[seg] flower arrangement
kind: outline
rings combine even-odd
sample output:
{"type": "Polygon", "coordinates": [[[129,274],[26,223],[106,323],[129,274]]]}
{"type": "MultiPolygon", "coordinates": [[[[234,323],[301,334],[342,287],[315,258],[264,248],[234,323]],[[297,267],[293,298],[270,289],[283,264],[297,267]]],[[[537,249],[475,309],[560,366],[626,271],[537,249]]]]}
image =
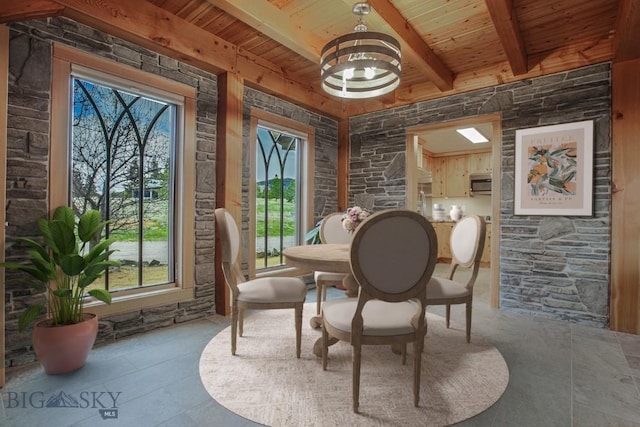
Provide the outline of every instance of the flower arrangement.
{"type": "Polygon", "coordinates": [[[368,217],[370,213],[358,206],[355,206],[347,209],[346,213],[343,214],[342,219],[342,225],[344,229],[351,233],[355,231],[362,221],[368,217]]]}

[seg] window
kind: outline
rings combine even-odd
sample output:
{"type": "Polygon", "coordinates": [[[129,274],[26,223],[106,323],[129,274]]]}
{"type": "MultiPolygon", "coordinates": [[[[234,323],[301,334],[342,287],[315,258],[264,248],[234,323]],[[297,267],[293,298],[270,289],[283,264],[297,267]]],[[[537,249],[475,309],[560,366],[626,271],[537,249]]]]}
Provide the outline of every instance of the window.
{"type": "Polygon", "coordinates": [[[254,179],[251,191],[252,208],[251,229],[253,235],[251,253],[256,255],[251,258],[252,270],[259,275],[285,268],[285,260],[282,254],[283,249],[304,243],[303,239],[310,223],[312,192],[311,188],[313,173],[312,174],[313,132],[311,128],[255,109],[252,113],[252,166],[254,179]]]}
{"type": "Polygon", "coordinates": [[[122,262],[122,268],[110,272],[91,286],[100,286],[112,292],[114,300],[110,308],[88,300],[93,312],[111,313],[193,298],[194,242],[194,226],[195,92],[193,88],[55,44],[54,49],[51,167],[50,182],[67,185],[51,185],[50,207],[69,203],[79,215],[89,209],[99,210],[108,222],[103,235],[117,238],[115,258],[122,262]]]}
{"type": "Polygon", "coordinates": [[[126,262],[116,271],[107,271],[100,282],[93,283],[110,291],[168,283],[174,278],[173,262],[174,254],[172,245],[174,201],[173,171],[175,170],[176,116],[181,107],[171,102],[138,93],[129,93],[111,85],[82,78],[80,73],[72,71],[71,142],[72,163],[71,174],[71,204],[78,215],[89,209],[99,210],[108,222],[103,232],[105,238],[112,237],[118,240],[111,248],[118,251],[114,255],[126,262]]]}

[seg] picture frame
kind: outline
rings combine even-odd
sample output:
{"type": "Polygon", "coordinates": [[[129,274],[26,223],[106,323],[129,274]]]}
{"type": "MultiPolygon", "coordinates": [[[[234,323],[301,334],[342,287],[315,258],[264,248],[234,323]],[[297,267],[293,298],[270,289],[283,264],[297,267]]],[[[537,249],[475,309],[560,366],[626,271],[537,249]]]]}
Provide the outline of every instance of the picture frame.
{"type": "Polygon", "coordinates": [[[515,141],[514,215],[587,216],[593,216],[593,120],[516,130],[515,141]]]}

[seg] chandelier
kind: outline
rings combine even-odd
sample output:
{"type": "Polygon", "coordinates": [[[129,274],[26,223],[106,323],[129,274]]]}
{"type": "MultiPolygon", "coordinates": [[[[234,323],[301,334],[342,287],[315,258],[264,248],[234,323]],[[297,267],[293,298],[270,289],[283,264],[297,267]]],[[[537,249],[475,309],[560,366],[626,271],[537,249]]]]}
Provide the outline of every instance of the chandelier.
{"type": "Polygon", "coordinates": [[[321,53],[321,71],[322,87],[325,92],[342,98],[357,99],[376,97],[391,92],[399,85],[401,69],[401,56],[400,45],[396,39],[386,34],[375,32],[369,32],[362,16],[370,14],[370,5],[364,1],[354,4],[352,12],[360,18],[352,33],[341,36],[331,41],[324,46],[321,53]]]}

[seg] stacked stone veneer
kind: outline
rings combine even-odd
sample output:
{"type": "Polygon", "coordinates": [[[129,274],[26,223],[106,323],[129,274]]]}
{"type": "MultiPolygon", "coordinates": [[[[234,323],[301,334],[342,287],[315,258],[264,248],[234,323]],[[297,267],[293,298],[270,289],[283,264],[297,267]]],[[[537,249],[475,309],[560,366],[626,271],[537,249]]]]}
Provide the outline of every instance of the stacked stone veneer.
{"type": "MultiPolygon", "coordinates": [[[[314,192],[314,216],[317,221],[324,216],[337,210],[337,122],[333,120],[276,97],[250,88],[245,88],[243,100],[244,109],[243,132],[244,153],[251,154],[249,137],[250,133],[250,111],[252,107],[280,116],[313,128],[314,132],[314,176],[309,178],[313,180],[314,192]]],[[[243,199],[244,215],[248,220],[248,198],[249,186],[248,159],[246,155],[242,162],[245,166],[243,185],[243,199]]]]}
{"type": "MultiPolygon", "coordinates": [[[[101,318],[98,342],[104,342],[208,315],[215,311],[214,222],[216,176],[215,163],[217,106],[217,81],[216,76],[67,19],[53,18],[11,24],[9,77],[7,175],[7,259],[19,261],[22,253],[10,244],[16,236],[37,236],[36,219],[48,215],[49,129],[52,42],[58,42],[158,75],[187,84],[197,89],[196,158],[195,260],[195,296],[193,300],[101,318]]],[[[251,106],[314,127],[315,149],[315,184],[314,214],[317,219],[337,209],[336,181],[337,165],[337,122],[257,90],[245,88],[244,101],[244,116],[243,202],[245,219],[248,219],[249,165],[249,114],[251,106]]],[[[43,296],[34,294],[9,279],[5,284],[6,334],[5,367],[15,366],[35,360],[31,347],[31,334],[17,332],[17,319],[29,302],[43,296]]]]}
{"type": "Polygon", "coordinates": [[[500,197],[500,239],[492,237],[492,244],[500,244],[500,302],[502,308],[548,318],[561,319],[598,326],[608,326],[610,247],[611,163],[610,120],[611,91],[610,63],[606,63],[571,71],[494,87],[351,118],[350,196],[364,192],[376,195],[375,209],[404,207],[406,193],[405,166],[406,128],[493,113],[501,113],[501,142],[502,192],[492,197],[500,197]],[[516,129],[571,122],[594,120],[594,213],[593,217],[513,216],[515,136],[516,129]]]}
{"type": "MultiPolygon", "coordinates": [[[[37,236],[36,220],[48,214],[49,123],[52,43],[59,42],[197,88],[197,107],[196,164],[186,170],[196,170],[195,240],[195,296],[193,300],[101,318],[98,341],[104,342],[208,315],[214,311],[214,258],[215,154],[217,87],[216,76],[92,29],[69,20],[57,18],[12,24],[10,35],[7,162],[7,260],[20,260],[21,253],[11,246],[15,236],[37,236]]],[[[28,289],[10,280],[11,272],[5,284],[6,338],[5,366],[13,366],[33,361],[34,356],[30,348],[31,332],[17,332],[17,319],[27,303],[43,295],[33,296],[28,289]]]]}

